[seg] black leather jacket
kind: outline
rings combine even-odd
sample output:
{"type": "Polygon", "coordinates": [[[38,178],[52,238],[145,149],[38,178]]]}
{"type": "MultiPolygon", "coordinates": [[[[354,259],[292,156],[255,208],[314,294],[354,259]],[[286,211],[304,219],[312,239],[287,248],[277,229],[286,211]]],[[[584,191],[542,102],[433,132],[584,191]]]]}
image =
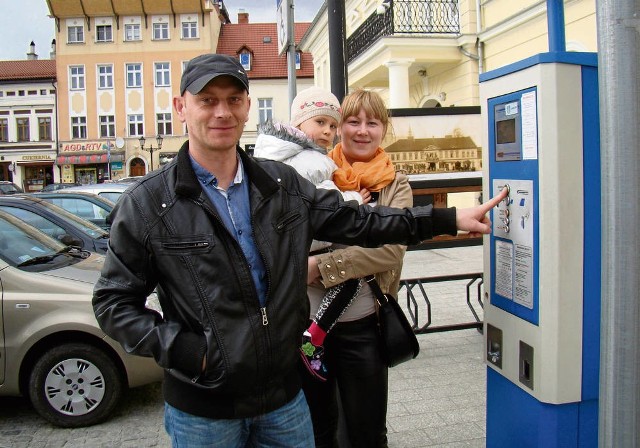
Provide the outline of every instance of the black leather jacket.
{"type": "Polygon", "coordinates": [[[120,342],[128,353],[153,357],[165,370],[164,392],[167,403],[192,414],[213,418],[238,418],[255,416],[279,408],[293,398],[300,389],[296,366],[301,335],[307,324],[309,314],[306,287],[308,251],[313,238],[336,242],[375,246],[385,243],[415,244],[436,234],[455,233],[455,211],[450,209],[434,210],[429,207],[401,210],[385,208],[358,207],[354,201],[344,203],[337,191],[317,189],[289,167],[278,162],[250,158],[238,148],[250,185],[251,214],[255,240],[266,267],[268,289],[266,307],[260,307],[249,266],[238,243],[227,230],[199,184],[190,163],[186,142],[174,160],[162,169],[151,173],[124,193],[111,214],[110,244],[101,277],[95,286],[93,304],[98,321],[105,333],[120,342]],[[145,308],[145,299],[156,287],[163,315],[145,308]],[[202,371],[203,358],[206,354],[206,369],[202,371]]]}

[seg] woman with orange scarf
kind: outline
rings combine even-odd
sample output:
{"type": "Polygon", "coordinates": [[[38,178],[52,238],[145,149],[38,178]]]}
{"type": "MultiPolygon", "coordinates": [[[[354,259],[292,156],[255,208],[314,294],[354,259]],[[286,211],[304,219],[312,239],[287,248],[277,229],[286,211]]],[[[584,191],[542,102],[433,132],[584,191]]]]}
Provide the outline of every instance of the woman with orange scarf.
{"type": "MultiPolygon", "coordinates": [[[[338,408],[337,393],[338,388],[351,448],[374,448],[387,446],[386,421],[388,382],[388,370],[381,356],[374,295],[366,282],[362,281],[354,300],[324,339],[324,360],[328,371],[326,383],[305,378],[304,390],[311,410],[317,447],[337,447],[338,408]]],[[[369,190],[372,195],[371,206],[412,207],[412,192],[406,175],[396,172],[388,156],[380,146],[389,125],[387,109],[379,95],[374,92],[359,90],[345,97],[342,104],[343,116],[338,131],[342,141],[328,154],[338,166],[332,178],[340,190],[369,190]]],[[[379,248],[371,249],[352,246],[335,248],[330,252],[309,256],[309,294],[312,319],[320,306],[324,290],[351,279],[359,279],[373,274],[383,292],[397,296],[403,258],[406,246],[386,245],[379,248]]]]}

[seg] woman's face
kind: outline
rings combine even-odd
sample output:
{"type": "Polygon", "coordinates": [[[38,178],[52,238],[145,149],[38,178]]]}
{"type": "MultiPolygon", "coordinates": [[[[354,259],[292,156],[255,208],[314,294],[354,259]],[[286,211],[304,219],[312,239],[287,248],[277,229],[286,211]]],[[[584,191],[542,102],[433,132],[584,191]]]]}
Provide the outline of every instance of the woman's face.
{"type": "Polygon", "coordinates": [[[367,116],[363,109],[360,109],[358,115],[346,117],[343,121],[339,129],[339,135],[341,136],[342,148],[343,153],[350,164],[357,161],[362,162],[367,162],[372,159],[381,143],[384,136],[385,130],[383,123],[379,120],[367,116]]]}

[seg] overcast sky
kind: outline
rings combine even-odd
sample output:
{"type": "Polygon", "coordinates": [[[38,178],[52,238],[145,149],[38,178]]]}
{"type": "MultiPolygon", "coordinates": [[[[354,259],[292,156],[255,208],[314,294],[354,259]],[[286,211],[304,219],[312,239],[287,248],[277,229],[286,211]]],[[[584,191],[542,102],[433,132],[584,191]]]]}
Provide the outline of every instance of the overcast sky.
{"type": "MultiPolygon", "coordinates": [[[[45,0],[0,0],[0,60],[8,60],[25,59],[31,40],[36,44],[36,52],[40,59],[49,59],[50,45],[55,36],[55,27],[53,19],[48,17],[49,11],[45,0]]],[[[232,23],[237,23],[237,15],[240,8],[249,13],[249,19],[251,23],[276,22],[276,0],[223,0],[232,23]]],[[[322,4],[320,0],[294,0],[294,14],[296,22],[311,22],[322,4]]]]}

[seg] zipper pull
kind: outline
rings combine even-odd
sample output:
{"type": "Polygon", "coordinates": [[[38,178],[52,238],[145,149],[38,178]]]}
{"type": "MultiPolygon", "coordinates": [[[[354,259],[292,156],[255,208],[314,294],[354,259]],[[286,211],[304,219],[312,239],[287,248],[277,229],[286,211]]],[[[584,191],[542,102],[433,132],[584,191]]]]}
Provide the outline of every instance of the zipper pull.
{"type": "Polygon", "coordinates": [[[263,326],[267,326],[268,324],[268,320],[266,311],[266,307],[261,307],[263,308],[260,308],[262,316],[262,322],[263,326]]]}

